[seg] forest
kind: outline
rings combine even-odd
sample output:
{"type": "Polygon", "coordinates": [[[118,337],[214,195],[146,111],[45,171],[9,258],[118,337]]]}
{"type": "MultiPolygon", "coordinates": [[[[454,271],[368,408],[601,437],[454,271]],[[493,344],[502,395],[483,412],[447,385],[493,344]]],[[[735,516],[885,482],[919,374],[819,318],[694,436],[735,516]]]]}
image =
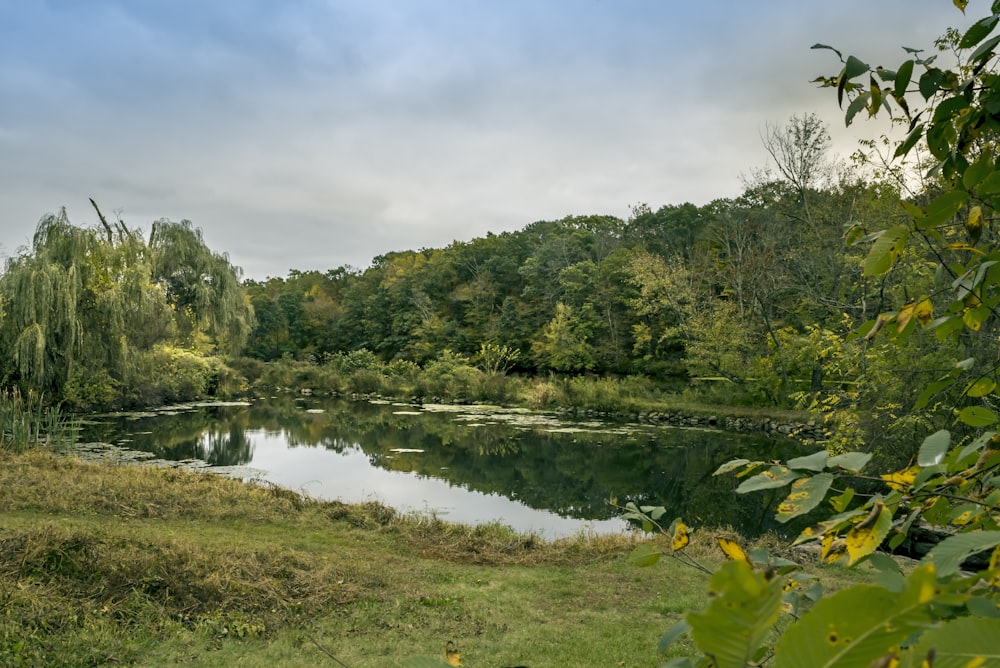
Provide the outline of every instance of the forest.
{"type": "MultiPolygon", "coordinates": [[[[367,269],[340,267],[324,272],[291,270],[287,277],[245,281],[226,255],[208,248],[191,222],[155,221],[147,233],[106,219],[94,203],[98,224],[74,226],[62,212],[41,219],[31,248],[10,259],[0,280],[2,384],[72,410],[136,406],[237,393],[264,379],[272,385],[319,385],[321,389],[501,401],[516,401],[507,377],[629,383],[651,393],[675,393],[701,404],[809,409],[824,415],[847,446],[881,437],[908,444],[933,421],[936,402],[904,415],[915,389],[937,378],[957,359],[969,360],[970,372],[991,367],[994,355],[988,335],[942,340],[939,331],[913,326],[948,303],[935,272],[942,250],[909,247],[888,272],[865,271],[872,240],[907,215],[899,201],[918,206],[934,197],[934,183],[912,183],[912,172],[882,167],[874,144],[845,160],[830,154],[828,129],[815,115],[802,113],[767,129],[761,147],[771,166],[756,171],[739,197],[705,204],[635,205],[627,221],[608,215],[574,215],[432,249],[395,251],[375,258],[367,269]],[[888,335],[873,337],[871,322],[908,304],[914,317],[886,328],[888,335]]],[[[947,232],[958,240],[976,243],[962,227],[947,232]]],[[[991,318],[982,318],[981,329],[995,328],[991,318]]]]}
{"type": "MultiPolygon", "coordinates": [[[[106,219],[95,202],[96,225],[76,226],[61,212],[41,219],[31,247],[9,259],[0,278],[0,409],[14,400],[88,411],[238,394],[259,387],[470,401],[498,401],[550,408],[600,399],[610,407],[641,404],[643,398],[724,408],[799,409],[820,416],[830,435],[813,453],[782,462],[733,459],[714,472],[739,478],[736,494],[777,493],[776,521],[819,516],[792,544],[814,544],[813,562],[867,564],[863,582],[828,595],[785,552],[747,551],[728,537],[717,541],[727,560],[713,570],[690,558],[685,562],[712,577],[705,610],[688,613],[662,636],[659,652],[676,654],[664,666],[998,666],[1000,566],[1000,408],[997,403],[1000,267],[995,222],[1000,200],[1000,56],[1000,0],[964,33],[948,29],[928,52],[905,47],[906,60],[891,70],[817,43],[836,57],[835,72],[815,81],[835,94],[848,125],[864,117],[889,116],[900,132],[865,142],[845,160],[829,154],[829,130],[814,114],[799,114],[763,132],[762,150],[772,163],[748,176],[742,195],[705,204],[635,205],[628,220],[602,215],[576,215],[436,248],[387,252],[364,270],[345,267],[245,282],[225,254],[209,249],[193,223],[157,220],[147,232],[106,219]],[[920,531],[933,535],[932,547],[918,562],[903,564],[888,556],[920,531]],[[684,637],[683,657],[670,646],[684,637]]],[[[668,509],[611,501],[627,519],[664,540],[641,543],[631,555],[636,566],[651,566],[664,557],[684,558],[690,527],[668,509]]]]}

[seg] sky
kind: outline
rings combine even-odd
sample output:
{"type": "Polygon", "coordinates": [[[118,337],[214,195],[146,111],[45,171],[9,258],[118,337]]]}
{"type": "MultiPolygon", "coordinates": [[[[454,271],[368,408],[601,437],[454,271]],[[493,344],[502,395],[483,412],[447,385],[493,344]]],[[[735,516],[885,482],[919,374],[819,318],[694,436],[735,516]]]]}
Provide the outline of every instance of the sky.
{"type": "Polygon", "coordinates": [[[900,46],[927,47],[950,25],[961,29],[988,11],[986,0],[971,0],[965,17],[947,0],[698,0],[9,0],[0,0],[0,258],[28,247],[38,220],[64,206],[72,222],[85,227],[98,223],[88,198],[95,198],[106,215],[147,231],[154,219],[191,220],[209,244],[254,279],[348,266],[363,270],[379,255],[398,250],[434,248],[569,215],[609,214],[627,218],[633,204],[659,206],[738,196],[748,175],[768,164],[760,136],[794,114],[815,113],[829,123],[835,153],[847,157],[859,138],[878,133],[877,125],[858,123],[846,130],[833,93],[809,82],[840,69],[834,53],[809,48],[818,41],[892,68],[906,58],[900,46]]]}

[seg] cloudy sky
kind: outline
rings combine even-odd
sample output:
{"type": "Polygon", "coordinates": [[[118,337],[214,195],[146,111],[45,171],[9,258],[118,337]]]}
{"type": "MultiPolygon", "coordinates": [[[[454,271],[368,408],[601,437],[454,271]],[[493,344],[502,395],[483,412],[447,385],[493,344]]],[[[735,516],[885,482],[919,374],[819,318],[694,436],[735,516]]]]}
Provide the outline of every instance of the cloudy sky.
{"type": "Polygon", "coordinates": [[[793,114],[815,111],[830,122],[839,154],[851,153],[855,136],[845,131],[832,94],[808,82],[838,69],[832,52],[808,49],[818,41],[891,67],[904,60],[900,45],[925,47],[949,25],[963,28],[986,10],[986,0],[972,0],[966,19],[948,0],[698,0],[0,0],[0,256],[27,245],[40,216],[64,206],[73,222],[89,226],[97,221],[87,197],[144,231],[155,218],[191,219],[214,250],[227,252],[249,277],[286,276],[289,269],[365,268],[374,256],[394,250],[436,247],[571,214],[604,213],[627,217],[631,204],[699,204],[740,193],[742,176],[767,163],[760,137],[767,123],[781,123],[793,114]]]}

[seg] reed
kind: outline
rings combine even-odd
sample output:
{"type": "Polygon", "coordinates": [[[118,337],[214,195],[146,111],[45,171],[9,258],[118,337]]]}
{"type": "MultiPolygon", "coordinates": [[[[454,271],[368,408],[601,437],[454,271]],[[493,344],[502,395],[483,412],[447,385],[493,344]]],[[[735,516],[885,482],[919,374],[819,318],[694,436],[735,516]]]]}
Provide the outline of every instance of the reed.
{"type": "Polygon", "coordinates": [[[42,396],[29,390],[26,394],[15,388],[0,390],[0,447],[17,452],[22,452],[33,446],[44,446],[55,449],[71,445],[75,442],[79,427],[79,420],[63,414],[57,406],[46,406],[42,396]]]}

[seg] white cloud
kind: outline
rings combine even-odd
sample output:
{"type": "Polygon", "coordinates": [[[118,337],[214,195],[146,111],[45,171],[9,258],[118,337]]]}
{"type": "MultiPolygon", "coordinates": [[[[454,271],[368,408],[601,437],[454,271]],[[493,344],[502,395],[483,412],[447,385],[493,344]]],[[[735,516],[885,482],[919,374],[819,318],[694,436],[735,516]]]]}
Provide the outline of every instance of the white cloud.
{"type": "Polygon", "coordinates": [[[961,22],[961,15],[939,0],[809,4],[787,0],[766,4],[713,0],[702,3],[366,2],[292,2],[220,3],[178,2],[61,4],[16,3],[15,19],[0,31],[0,157],[0,238],[8,252],[28,240],[40,215],[66,204],[75,223],[92,222],[87,196],[144,228],[156,217],[188,218],[204,229],[207,241],[257,278],[297,269],[366,266],[375,255],[398,249],[432,247],[570,214],[609,213],[626,216],[630,204],[700,203],[739,193],[740,174],[764,162],[759,135],[765,124],[814,110],[830,121],[842,152],[852,148],[831,92],[815,90],[808,80],[837,64],[829,52],[808,51],[811,43],[826,42],[891,62],[900,60],[899,44],[928,44],[948,21],[961,22]]]}

